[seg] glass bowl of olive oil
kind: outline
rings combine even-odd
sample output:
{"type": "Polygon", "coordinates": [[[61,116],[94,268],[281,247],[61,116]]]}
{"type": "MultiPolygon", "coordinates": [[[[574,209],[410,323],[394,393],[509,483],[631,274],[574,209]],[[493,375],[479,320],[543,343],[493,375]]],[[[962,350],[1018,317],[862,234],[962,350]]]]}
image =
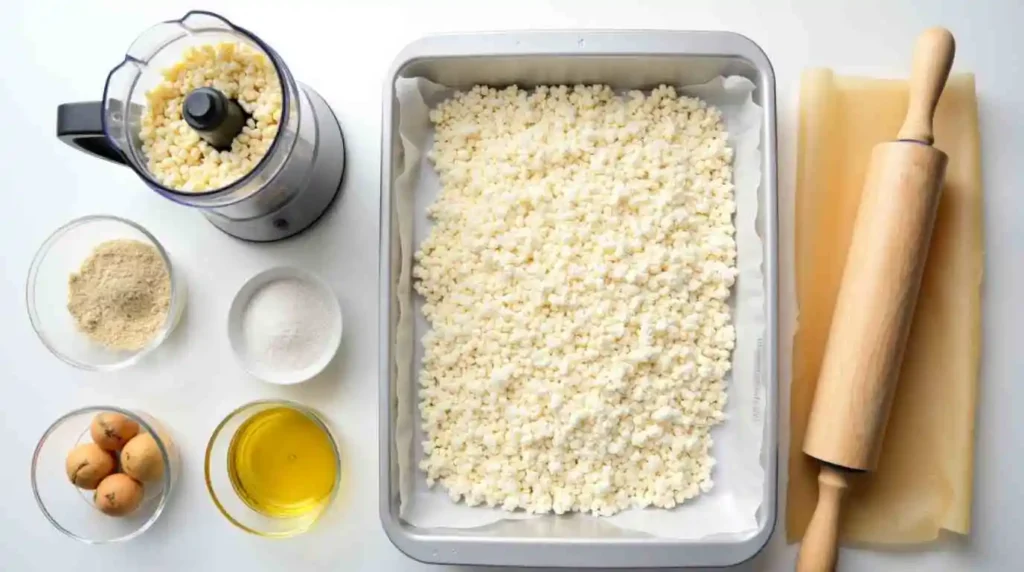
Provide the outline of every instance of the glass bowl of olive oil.
{"type": "Polygon", "coordinates": [[[337,444],[325,422],[317,412],[300,404],[288,401],[275,400],[253,402],[242,406],[230,413],[214,430],[207,447],[205,461],[205,479],[211,498],[221,512],[230,522],[248,532],[265,537],[291,537],[307,531],[320,517],[336,496],[340,481],[340,459],[337,444]]]}

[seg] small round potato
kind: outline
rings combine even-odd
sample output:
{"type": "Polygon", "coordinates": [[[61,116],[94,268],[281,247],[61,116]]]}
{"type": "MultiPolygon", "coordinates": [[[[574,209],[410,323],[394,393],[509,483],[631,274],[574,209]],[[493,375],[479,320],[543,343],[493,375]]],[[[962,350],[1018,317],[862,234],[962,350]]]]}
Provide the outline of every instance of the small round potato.
{"type": "Polygon", "coordinates": [[[124,447],[120,455],[121,467],[126,474],[142,482],[150,482],[158,480],[162,477],[164,466],[160,450],[152,435],[148,433],[142,433],[130,440],[124,447]]]}
{"type": "Polygon", "coordinates": [[[94,494],[94,502],[98,509],[109,516],[125,516],[138,508],[143,498],[143,485],[134,479],[122,473],[116,473],[110,475],[101,481],[94,494]]]}
{"type": "Polygon", "coordinates": [[[115,468],[115,459],[111,454],[94,443],[83,443],[71,450],[66,459],[66,472],[71,483],[80,488],[87,490],[94,490],[102,480],[113,472],[115,468]]]}
{"type": "Polygon", "coordinates": [[[120,451],[126,443],[139,433],[139,424],[118,412],[103,412],[95,416],[90,427],[91,436],[94,442],[102,448],[109,451],[120,451]]]}

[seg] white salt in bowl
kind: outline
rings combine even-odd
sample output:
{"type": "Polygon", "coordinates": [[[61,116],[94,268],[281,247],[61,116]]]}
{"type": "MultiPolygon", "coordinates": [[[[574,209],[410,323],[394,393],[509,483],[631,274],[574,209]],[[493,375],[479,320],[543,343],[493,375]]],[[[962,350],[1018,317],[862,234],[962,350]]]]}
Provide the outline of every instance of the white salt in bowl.
{"type": "Polygon", "coordinates": [[[233,351],[243,368],[252,375],[266,382],[282,385],[292,385],[311,379],[324,370],[336,354],[342,338],[343,322],[341,308],[333,289],[319,277],[307,271],[292,267],[275,267],[256,274],[243,285],[233,300],[228,317],[228,334],[233,351]],[[282,291],[304,294],[303,299],[293,298],[291,304],[279,295],[282,291]],[[269,294],[269,288],[276,288],[274,297],[269,294]]]}

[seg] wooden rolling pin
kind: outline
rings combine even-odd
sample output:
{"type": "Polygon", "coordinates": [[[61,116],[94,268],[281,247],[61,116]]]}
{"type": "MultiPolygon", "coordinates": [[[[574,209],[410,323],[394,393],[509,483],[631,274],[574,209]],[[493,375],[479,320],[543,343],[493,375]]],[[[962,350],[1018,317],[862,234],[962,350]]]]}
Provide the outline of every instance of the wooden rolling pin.
{"type": "Polygon", "coordinates": [[[797,564],[797,572],[821,572],[835,570],[838,553],[839,522],[843,498],[851,475],[876,468],[920,285],[940,197],[947,156],[933,147],[932,119],[944,86],[954,57],[954,39],[948,30],[936,28],[925,31],[917,40],[911,73],[908,112],[895,141],[878,144],[873,150],[836,302],[803,447],[804,453],[821,461],[818,503],[803,539],[797,564]]]}

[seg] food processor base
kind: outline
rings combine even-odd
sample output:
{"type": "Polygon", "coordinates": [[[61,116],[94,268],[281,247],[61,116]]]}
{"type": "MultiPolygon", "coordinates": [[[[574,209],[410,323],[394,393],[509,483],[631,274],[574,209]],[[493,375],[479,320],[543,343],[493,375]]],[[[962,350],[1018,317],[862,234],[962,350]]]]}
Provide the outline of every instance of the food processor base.
{"type": "Polygon", "coordinates": [[[300,84],[300,88],[306,93],[312,105],[317,123],[318,142],[315,156],[306,188],[283,207],[272,213],[245,220],[231,219],[212,211],[203,211],[209,221],[222,231],[234,237],[249,241],[266,242],[281,240],[293,236],[314,225],[325,213],[340,192],[345,168],[345,146],[340,124],[326,101],[313,88],[300,84]]]}

